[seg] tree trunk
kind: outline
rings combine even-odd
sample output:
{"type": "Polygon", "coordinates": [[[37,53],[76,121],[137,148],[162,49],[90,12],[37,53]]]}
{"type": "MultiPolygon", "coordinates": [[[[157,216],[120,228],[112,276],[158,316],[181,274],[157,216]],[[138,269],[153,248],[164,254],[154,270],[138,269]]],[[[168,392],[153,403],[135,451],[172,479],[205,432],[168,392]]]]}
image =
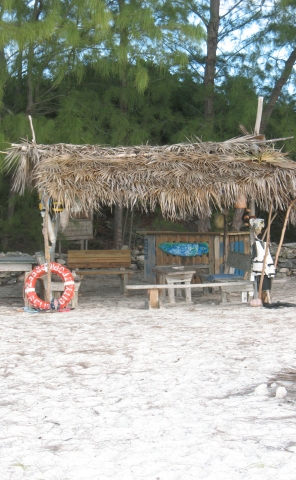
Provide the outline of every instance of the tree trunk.
{"type": "MultiPolygon", "coordinates": [[[[33,114],[34,102],[34,80],[33,73],[34,51],[34,45],[30,44],[28,51],[27,72],[27,101],[26,112],[29,116],[33,114]]],[[[36,23],[39,19],[40,15],[42,11],[42,0],[35,0],[34,5],[32,19],[36,23]]]]}
{"type": "MultiPolygon", "coordinates": [[[[114,238],[115,248],[120,249],[123,243],[123,207],[116,205],[114,215],[114,238]]],[[[121,88],[120,105],[120,110],[123,116],[127,114],[127,105],[125,96],[124,91],[127,85],[126,76],[126,68],[128,60],[126,52],[125,56],[122,60],[121,82],[120,83],[121,88]]],[[[128,37],[128,31],[126,27],[122,27],[120,31],[120,47],[127,51],[128,37]]],[[[125,5],[125,0],[118,0],[119,13],[122,14],[123,8],[125,5]]]]}
{"type": "Polygon", "coordinates": [[[212,123],[214,116],[214,93],[215,71],[217,55],[218,36],[219,24],[220,19],[219,18],[220,0],[210,0],[210,18],[209,22],[207,26],[207,54],[206,59],[204,80],[205,92],[204,115],[207,122],[212,123]]]}
{"type": "Polygon", "coordinates": [[[198,222],[197,220],[198,232],[206,232],[210,231],[210,226],[211,228],[210,222],[210,218],[206,216],[201,216],[203,217],[199,217],[198,222]]]}
{"type": "Polygon", "coordinates": [[[275,105],[281,93],[284,86],[287,82],[292,72],[294,66],[296,62],[296,47],[291,53],[289,57],[285,63],[285,66],[281,76],[277,81],[272,92],[262,116],[262,120],[260,129],[260,133],[264,133],[267,124],[273,111],[275,105]]]}
{"type": "Polygon", "coordinates": [[[234,214],[231,227],[231,231],[240,231],[240,230],[243,225],[243,216],[245,209],[243,208],[236,208],[234,212],[234,214]]]}
{"type": "Polygon", "coordinates": [[[7,68],[6,60],[5,55],[4,48],[1,48],[0,51],[0,106],[2,103],[2,99],[4,87],[9,77],[8,75],[7,68]]]}
{"type": "Polygon", "coordinates": [[[117,205],[115,206],[114,217],[114,245],[116,249],[120,249],[122,246],[122,235],[123,215],[123,207],[117,205]]]}
{"type": "MultiPolygon", "coordinates": [[[[205,64],[204,85],[204,93],[205,97],[204,106],[204,117],[208,127],[207,132],[209,135],[213,128],[214,114],[214,99],[215,77],[215,71],[217,56],[218,35],[220,18],[219,19],[220,4],[220,0],[210,0],[210,18],[207,27],[207,52],[205,64]]],[[[210,217],[200,217],[197,224],[198,226],[198,232],[207,232],[211,230],[210,217]]]]}
{"type": "MultiPolygon", "coordinates": [[[[1,46],[0,51],[0,108],[2,109],[3,94],[4,92],[5,85],[9,77],[7,69],[7,65],[4,46],[1,46]]],[[[3,9],[0,15],[0,19],[2,22],[3,15],[3,9]]]]}
{"type": "Polygon", "coordinates": [[[31,45],[29,48],[28,56],[27,77],[27,101],[26,112],[28,115],[32,115],[33,113],[34,100],[33,99],[33,89],[34,91],[33,82],[32,66],[33,52],[33,48],[31,45]]]}
{"type": "MultiPolygon", "coordinates": [[[[13,177],[10,177],[9,184],[10,182],[10,186],[9,193],[7,207],[7,223],[9,227],[11,226],[14,213],[14,203],[15,191],[14,193],[12,189],[13,181],[13,177]]],[[[4,233],[2,236],[2,249],[5,250],[7,249],[9,243],[9,239],[10,237],[9,233],[4,233]]]]}

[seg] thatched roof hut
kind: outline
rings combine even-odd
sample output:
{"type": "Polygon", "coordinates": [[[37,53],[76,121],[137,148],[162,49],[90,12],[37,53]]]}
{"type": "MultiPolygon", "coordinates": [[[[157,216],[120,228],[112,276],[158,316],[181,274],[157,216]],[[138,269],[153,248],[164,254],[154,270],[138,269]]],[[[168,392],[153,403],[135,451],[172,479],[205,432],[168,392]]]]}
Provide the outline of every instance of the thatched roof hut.
{"type": "Polygon", "coordinates": [[[59,144],[53,145],[39,145],[25,140],[20,144],[13,144],[8,151],[5,163],[8,169],[16,166],[14,177],[14,190],[20,193],[24,191],[25,186],[29,184],[60,203],[68,210],[74,207],[82,210],[97,209],[102,205],[110,205],[118,204],[129,207],[137,202],[145,209],[153,209],[159,203],[164,216],[174,219],[191,215],[210,215],[213,207],[222,208],[233,206],[240,195],[244,194],[249,199],[253,198],[260,209],[268,211],[272,204],[275,210],[286,210],[296,196],[296,164],[282,150],[275,147],[276,140],[267,141],[251,135],[247,135],[220,143],[195,141],[190,143],[156,147],[151,146],[121,147],[115,148],[100,146],[59,144]]]}

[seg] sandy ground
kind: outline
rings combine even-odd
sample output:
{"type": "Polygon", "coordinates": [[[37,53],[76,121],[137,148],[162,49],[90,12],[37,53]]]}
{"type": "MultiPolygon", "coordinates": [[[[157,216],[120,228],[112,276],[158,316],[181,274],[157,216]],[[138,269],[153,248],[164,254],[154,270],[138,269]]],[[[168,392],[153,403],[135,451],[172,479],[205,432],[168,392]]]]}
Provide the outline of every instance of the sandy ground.
{"type": "MultiPolygon", "coordinates": [[[[23,311],[22,288],[20,284],[0,287],[1,374],[0,419],[0,478],[4,480],[28,479],[33,480],[179,480],[296,479],[296,384],[286,383],[287,395],[283,398],[276,398],[277,372],[296,365],[295,350],[296,309],[290,308],[272,310],[241,304],[238,295],[231,295],[227,305],[218,305],[219,296],[215,294],[204,297],[194,294],[192,305],[187,305],[181,300],[173,307],[166,304],[159,310],[144,310],[144,292],[131,293],[129,297],[120,296],[117,279],[106,277],[85,278],[82,284],[78,308],[68,313],[44,314],[30,314],[23,311]],[[266,383],[258,393],[254,389],[266,383]]],[[[296,278],[274,281],[271,300],[295,302],[296,278]]],[[[141,273],[136,273],[134,282],[142,283],[141,273]]]]}

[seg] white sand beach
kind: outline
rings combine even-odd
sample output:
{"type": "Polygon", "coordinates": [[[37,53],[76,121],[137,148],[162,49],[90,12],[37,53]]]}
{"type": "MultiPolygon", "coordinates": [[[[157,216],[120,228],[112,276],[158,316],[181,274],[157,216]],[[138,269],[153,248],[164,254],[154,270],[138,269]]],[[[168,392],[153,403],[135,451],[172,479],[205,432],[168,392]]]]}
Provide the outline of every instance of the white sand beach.
{"type": "MultiPolygon", "coordinates": [[[[296,475],[296,383],[286,383],[287,394],[283,399],[275,396],[280,383],[275,382],[276,372],[296,366],[295,342],[296,308],[267,309],[241,304],[239,295],[231,295],[227,304],[219,306],[216,293],[205,297],[193,293],[193,305],[187,305],[181,300],[174,306],[164,305],[162,309],[144,310],[145,292],[133,292],[127,297],[120,296],[118,280],[100,276],[83,280],[78,308],[67,313],[27,313],[23,311],[22,284],[2,286],[0,290],[1,368],[0,429],[0,479],[5,480],[29,479],[34,480],[199,480],[277,479],[294,480],[296,475]],[[254,389],[266,383],[257,393],[254,389]]],[[[295,302],[296,278],[274,280],[271,300],[295,302]]],[[[133,280],[141,283],[142,273],[138,272],[133,280]]]]}

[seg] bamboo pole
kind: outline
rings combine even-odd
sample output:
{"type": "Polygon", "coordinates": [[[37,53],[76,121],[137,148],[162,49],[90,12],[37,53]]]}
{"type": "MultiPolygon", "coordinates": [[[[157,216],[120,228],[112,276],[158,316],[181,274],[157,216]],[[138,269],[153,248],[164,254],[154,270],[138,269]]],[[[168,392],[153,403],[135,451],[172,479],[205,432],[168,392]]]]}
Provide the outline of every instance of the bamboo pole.
{"type": "Polygon", "coordinates": [[[258,293],[258,298],[262,300],[261,295],[262,297],[262,290],[264,275],[265,270],[266,266],[267,257],[269,249],[270,238],[270,234],[271,218],[273,206],[272,201],[271,203],[268,218],[267,231],[266,240],[266,244],[264,257],[262,269],[259,286],[258,293]]]}
{"type": "Polygon", "coordinates": [[[229,267],[225,264],[227,264],[228,248],[228,222],[227,224],[228,216],[228,210],[225,209],[223,212],[224,220],[224,227],[223,246],[223,261],[224,273],[229,273],[229,267]]]}
{"type": "MultiPolygon", "coordinates": [[[[254,135],[259,135],[260,131],[260,126],[262,117],[263,105],[263,97],[258,97],[257,112],[254,131],[254,135]]],[[[250,207],[250,217],[255,217],[256,215],[256,208],[255,199],[251,199],[250,202],[249,209],[250,207]]],[[[255,239],[251,228],[250,235],[250,245],[251,249],[254,243],[255,239]]]]}
{"type": "Polygon", "coordinates": [[[49,210],[48,203],[48,199],[46,196],[45,202],[45,206],[44,227],[43,232],[44,238],[45,256],[47,267],[47,286],[45,294],[45,300],[50,303],[51,282],[50,261],[50,250],[48,236],[48,220],[49,210]]]}
{"type": "Polygon", "coordinates": [[[133,221],[134,213],[134,206],[132,206],[131,212],[130,227],[129,236],[129,240],[128,244],[129,248],[131,248],[132,236],[133,221]]]}
{"type": "Polygon", "coordinates": [[[294,199],[289,206],[286,213],[285,220],[283,226],[280,240],[276,254],[275,260],[274,262],[275,268],[276,268],[280,252],[283,242],[286,229],[289,218],[290,212],[292,207],[296,201],[296,199],[294,199]]]}

